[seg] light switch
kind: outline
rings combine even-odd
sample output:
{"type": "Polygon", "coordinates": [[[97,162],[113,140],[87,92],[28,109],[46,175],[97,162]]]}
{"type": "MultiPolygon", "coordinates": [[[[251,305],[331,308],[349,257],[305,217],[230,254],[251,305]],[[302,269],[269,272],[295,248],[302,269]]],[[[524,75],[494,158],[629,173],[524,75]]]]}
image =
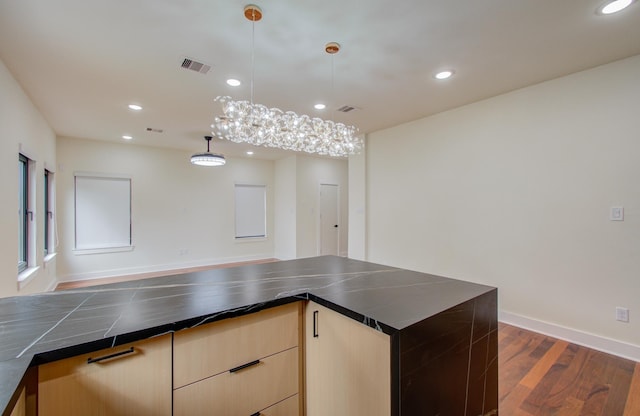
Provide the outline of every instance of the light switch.
{"type": "Polygon", "coordinates": [[[624,219],[624,208],[622,207],[611,207],[610,212],[610,220],[613,221],[623,221],[624,219]]]}
{"type": "Polygon", "coordinates": [[[619,321],[628,323],[629,321],[629,309],[622,307],[616,307],[616,320],[619,321]]]}

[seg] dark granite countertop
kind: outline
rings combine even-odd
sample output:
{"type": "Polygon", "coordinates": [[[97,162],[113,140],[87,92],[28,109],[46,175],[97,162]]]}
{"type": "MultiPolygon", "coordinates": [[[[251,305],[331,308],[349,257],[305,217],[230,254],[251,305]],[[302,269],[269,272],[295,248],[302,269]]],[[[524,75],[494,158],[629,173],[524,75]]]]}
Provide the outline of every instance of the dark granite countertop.
{"type": "Polygon", "coordinates": [[[424,319],[492,290],[487,286],[339,257],[319,257],[212,270],[97,286],[87,288],[0,299],[0,409],[4,412],[29,366],[130,342],[302,299],[310,299],[388,334],[392,334],[424,319]]]}

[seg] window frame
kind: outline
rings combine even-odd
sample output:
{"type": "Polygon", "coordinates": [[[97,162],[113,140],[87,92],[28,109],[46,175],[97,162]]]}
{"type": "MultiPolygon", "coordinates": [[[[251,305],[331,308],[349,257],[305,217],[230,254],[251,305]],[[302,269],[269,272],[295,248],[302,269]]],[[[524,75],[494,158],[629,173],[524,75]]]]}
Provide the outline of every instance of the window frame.
{"type": "Polygon", "coordinates": [[[47,169],[44,169],[44,185],[43,189],[44,197],[44,205],[43,209],[44,213],[44,240],[43,242],[44,256],[46,256],[53,253],[50,246],[51,246],[52,235],[51,220],[53,219],[52,200],[53,173],[47,169]]]}
{"type": "Polygon", "coordinates": [[[29,209],[29,194],[30,190],[29,181],[29,163],[30,159],[21,153],[19,153],[19,191],[18,195],[19,203],[18,209],[19,221],[19,233],[18,244],[19,248],[18,259],[18,274],[24,271],[28,268],[29,256],[29,245],[30,240],[29,217],[32,213],[29,209]]]}

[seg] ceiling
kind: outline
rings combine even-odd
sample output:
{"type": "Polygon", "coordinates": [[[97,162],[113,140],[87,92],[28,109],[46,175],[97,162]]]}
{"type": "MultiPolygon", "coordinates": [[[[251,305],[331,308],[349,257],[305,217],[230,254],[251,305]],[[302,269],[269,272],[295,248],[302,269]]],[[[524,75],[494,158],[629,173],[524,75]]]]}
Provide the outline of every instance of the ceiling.
{"type": "MultiPolygon", "coordinates": [[[[361,133],[372,132],[526,86],[640,53],[640,1],[618,14],[603,16],[596,13],[603,0],[322,0],[266,0],[260,4],[264,19],[255,23],[254,74],[254,102],[358,126],[361,133]],[[332,58],[323,51],[325,43],[336,40],[343,48],[332,58]],[[444,82],[432,77],[440,69],[454,69],[455,75],[444,82]],[[334,110],[346,104],[357,108],[345,114],[334,110]],[[321,112],[312,106],[321,101],[329,106],[321,112]]],[[[243,9],[248,1],[230,0],[0,0],[0,57],[59,136],[122,142],[122,134],[133,135],[131,143],[203,151],[213,117],[222,112],[214,97],[227,94],[236,99],[250,100],[252,23],[244,18],[243,9]],[[185,56],[212,66],[207,75],[180,68],[185,56]],[[236,89],[225,84],[227,78],[237,78],[244,83],[236,89]],[[145,107],[136,113],[126,108],[132,102],[145,107]],[[146,128],[161,129],[163,133],[147,132],[146,128]]],[[[215,139],[212,151],[240,157],[250,147],[215,139]]],[[[254,157],[273,159],[287,154],[257,147],[254,157]]]]}

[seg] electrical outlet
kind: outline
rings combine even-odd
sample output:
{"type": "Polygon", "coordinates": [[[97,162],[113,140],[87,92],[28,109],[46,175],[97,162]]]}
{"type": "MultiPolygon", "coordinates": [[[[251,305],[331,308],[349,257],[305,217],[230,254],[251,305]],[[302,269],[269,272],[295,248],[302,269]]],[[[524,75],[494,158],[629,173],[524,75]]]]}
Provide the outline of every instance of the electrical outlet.
{"type": "Polygon", "coordinates": [[[628,323],[629,321],[629,311],[627,308],[621,307],[616,307],[616,320],[619,321],[628,323]]]}

